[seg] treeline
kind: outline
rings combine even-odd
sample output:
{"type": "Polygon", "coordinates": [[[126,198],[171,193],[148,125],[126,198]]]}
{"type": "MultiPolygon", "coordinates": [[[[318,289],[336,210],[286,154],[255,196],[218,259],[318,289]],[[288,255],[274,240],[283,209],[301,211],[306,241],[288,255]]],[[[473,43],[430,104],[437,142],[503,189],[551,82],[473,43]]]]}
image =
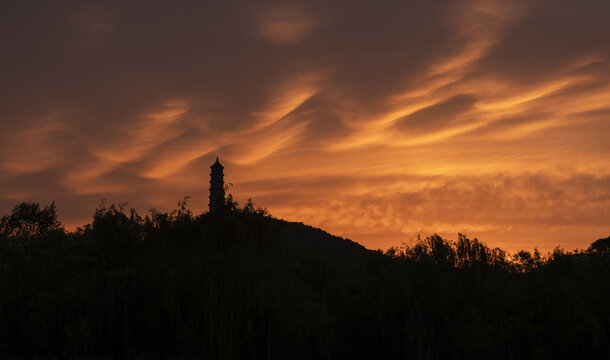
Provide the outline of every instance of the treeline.
{"type": "Polygon", "coordinates": [[[172,213],[151,212],[144,217],[120,204],[96,208],[91,224],[68,233],[57,220],[55,205],[42,208],[36,203],[21,203],[0,220],[0,358],[251,359],[481,359],[568,358],[607,359],[610,354],[610,308],[607,301],[610,290],[610,237],[594,242],[588,250],[568,252],[558,248],[550,254],[522,251],[512,255],[460,234],[454,242],[435,235],[384,252],[366,250],[362,246],[304,225],[275,219],[249,202],[243,208],[231,200],[223,213],[193,215],[183,200],[172,213]]]}

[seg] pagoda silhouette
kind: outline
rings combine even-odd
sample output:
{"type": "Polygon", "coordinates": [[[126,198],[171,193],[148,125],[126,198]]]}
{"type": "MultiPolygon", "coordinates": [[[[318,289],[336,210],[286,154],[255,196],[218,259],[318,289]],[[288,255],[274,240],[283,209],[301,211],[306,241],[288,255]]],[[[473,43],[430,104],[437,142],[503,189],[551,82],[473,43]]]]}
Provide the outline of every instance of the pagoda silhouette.
{"type": "Polygon", "coordinates": [[[217,156],[216,160],[211,166],[210,183],[209,208],[210,213],[216,212],[222,210],[225,204],[225,196],[223,166],[219,161],[218,156],[217,156]]]}

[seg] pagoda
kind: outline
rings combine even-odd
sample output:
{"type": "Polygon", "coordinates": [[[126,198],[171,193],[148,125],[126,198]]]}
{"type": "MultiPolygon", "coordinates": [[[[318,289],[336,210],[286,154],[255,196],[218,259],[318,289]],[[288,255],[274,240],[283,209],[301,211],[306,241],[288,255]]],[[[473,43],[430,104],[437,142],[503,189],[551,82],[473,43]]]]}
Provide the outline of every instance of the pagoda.
{"type": "Polygon", "coordinates": [[[215,163],[211,165],[210,181],[209,210],[210,213],[220,210],[224,207],[225,203],[224,177],[223,170],[224,169],[217,156],[215,163]]]}

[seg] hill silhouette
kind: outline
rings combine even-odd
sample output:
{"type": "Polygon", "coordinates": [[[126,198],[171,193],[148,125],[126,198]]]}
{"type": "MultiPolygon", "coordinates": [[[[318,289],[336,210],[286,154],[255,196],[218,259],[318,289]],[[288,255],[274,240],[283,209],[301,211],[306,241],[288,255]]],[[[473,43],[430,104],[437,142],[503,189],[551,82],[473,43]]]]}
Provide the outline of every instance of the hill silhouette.
{"type": "Polygon", "coordinates": [[[306,225],[275,219],[249,202],[242,208],[229,197],[227,207],[221,212],[196,216],[186,207],[186,199],[171,213],[152,211],[144,217],[120,204],[96,208],[91,224],[68,233],[58,221],[54,204],[42,208],[36,203],[21,203],[0,220],[0,358],[93,358],[314,359],[438,359],[609,358],[610,308],[606,305],[610,287],[610,238],[595,241],[588,250],[566,251],[558,248],[551,254],[524,251],[511,255],[460,234],[454,242],[435,235],[384,252],[367,250],[360,245],[306,225]]]}

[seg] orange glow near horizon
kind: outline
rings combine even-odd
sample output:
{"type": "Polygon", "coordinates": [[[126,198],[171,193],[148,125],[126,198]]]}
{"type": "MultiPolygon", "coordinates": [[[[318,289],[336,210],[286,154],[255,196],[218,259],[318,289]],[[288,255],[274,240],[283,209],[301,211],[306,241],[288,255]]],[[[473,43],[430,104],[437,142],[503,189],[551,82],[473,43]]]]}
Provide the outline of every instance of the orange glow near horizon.
{"type": "Polygon", "coordinates": [[[187,194],[194,213],[206,210],[210,166],[218,154],[225,168],[225,181],[234,184],[231,191],[239,202],[249,198],[278,218],[306,223],[374,248],[388,248],[435,232],[453,239],[459,232],[510,251],[524,249],[582,248],[610,233],[610,53],[610,9],[594,9],[565,0],[551,3],[462,0],[439,4],[399,5],[372,10],[368,4],[352,1],[341,6],[293,2],[264,6],[246,2],[237,10],[229,5],[190,5],[169,17],[161,7],[150,10],[147,18],[138,18],[128,5],[53,7],[45,19],[23,13],[26,24],[12,22],[11,44],[21,44],[6,55],[0,103],[0,211],[4,215],[19,201],[57,202],[60,219],[70,229],[88,223],[99,201],[126,202],[144,214],[150,208],[169,211],[187,194]]]}

